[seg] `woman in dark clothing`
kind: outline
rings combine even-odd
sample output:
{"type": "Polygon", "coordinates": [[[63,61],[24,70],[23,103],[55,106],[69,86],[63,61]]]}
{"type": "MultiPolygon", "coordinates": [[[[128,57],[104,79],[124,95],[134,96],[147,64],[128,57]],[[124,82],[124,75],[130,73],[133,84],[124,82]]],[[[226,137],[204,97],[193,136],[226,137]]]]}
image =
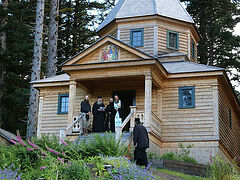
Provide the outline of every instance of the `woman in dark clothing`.
{"type": "Polygon", "coordinates": [[[94,103],[92,110],[93,116],[93,132],[104,132],[104,128],[105,112],[105,106],[102,101],[102,97],[100,95],[98,98],[98,101],[94,103]]]}

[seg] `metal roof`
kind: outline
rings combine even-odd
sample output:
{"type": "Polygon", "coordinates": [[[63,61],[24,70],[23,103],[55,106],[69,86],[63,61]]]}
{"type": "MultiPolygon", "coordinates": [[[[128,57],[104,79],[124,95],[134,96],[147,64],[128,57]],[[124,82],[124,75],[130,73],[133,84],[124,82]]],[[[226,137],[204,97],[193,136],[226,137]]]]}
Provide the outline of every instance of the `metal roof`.
{"type": "Polygon", "coordinates": [[[67,74],[60,74],[62,75],[58,75],[43,79],[35,81],[30,82],[34,84],[37,83],[44,83],[57,82],[61,82],[68,81],[70,80],[70,76],[67,74]]]}
{"type": "Polygon", "coordinates": [[[12,133],[0,128],[0,136],[9,141],[13,140],[17,140],[16,135],[12,134],[12,133]]]}
{"type": "Polygon", "coordinates": [[[135,17],[153,15],[158,15],[171,18],[178,20],[187,22],[191,23],[195,23],[191,17],[184,7],[182,5],[179,0],[119,0],[118,2],[102,23],[98,28],[98,32],[100,30],[111,22],[115,19],[117,19],[135,17]]]}
{"type": "Polygon", "coordinates": [[[161,62],[164,67],[167,71],[167,72],[171,74],[182,73],[200,72],[220,71],[224,71],[226,69],[213,66],[210,66],[202,64],[180,60],[181,61],[173,61],[165,62],[161,62]]]}

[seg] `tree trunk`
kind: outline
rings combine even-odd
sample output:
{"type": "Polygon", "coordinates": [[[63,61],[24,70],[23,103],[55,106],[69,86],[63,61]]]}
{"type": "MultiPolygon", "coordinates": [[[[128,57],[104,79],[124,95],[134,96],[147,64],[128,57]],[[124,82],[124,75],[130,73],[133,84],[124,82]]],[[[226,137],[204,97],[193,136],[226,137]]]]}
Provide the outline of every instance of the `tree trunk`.
{"type": "MultiPolygon", "coordinates": [[[[35,81],[40,79],[41,64],[42,54],[43,34],[44,12],[44,0],[37,0],[36,19],[35,30],[34,47],[34,51],[32,65],[31,81],[35,81]]],[[[30,88],[29,107],[28,115],[27,132],[27,138],[33,137],[36,131],[37,114],[38,108],[38,99],[39,93],[37,89],[33,88],[33,86],[31,83],[30,88]]]]}
{"type": "MultiPolygon", "coordinates": [[[[6,34],[5,27],[7,23],[8,15],[7,17],[7,12],[6,12],[8,8],[8,0],[2,0],[2,5],[4,10],[6,14],[6,16],[0,19],[0,56],[3,56],[6,51],[7,47],[6,46],[6,34]]],[[[2,113],[3,105],[2,100],[4,92],[4,77],[5,71],[3,59],[1,60],[0,61],[0,127],[2,126],[3,122],[2,113]]]]}
{"type": "Polygon", "coordinates": [[[57,50],[58,32],[58,25],[59,7],[59,0],[50,0],[50,20],[49,25],[48,44],[48,50],[47,69],[47,77],[50,77],[56,75],[57,67],[57,50]]]}

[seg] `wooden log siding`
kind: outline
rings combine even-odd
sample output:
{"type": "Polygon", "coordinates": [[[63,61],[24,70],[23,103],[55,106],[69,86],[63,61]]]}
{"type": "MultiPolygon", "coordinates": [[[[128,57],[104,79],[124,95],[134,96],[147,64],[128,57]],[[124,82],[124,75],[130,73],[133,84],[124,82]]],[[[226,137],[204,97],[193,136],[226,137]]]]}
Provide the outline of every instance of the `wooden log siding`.
{"type": "Polygon", "coordinates": [[[228,97],[227,96],[226,91],[224,91],[224,87],[220,86],[219,87],[219,124],[220,132],[219,130],[220,136],[220,141],[221,143],[224,147],[230,154],[232,157],[233,158],[238,157],[239,160],[240,150],[240,142],[239,138],[240,134],[240,128],[239,130],[240,125],[239,120],[239,115],[237,116],[235,108],[233,107],[233,103],[230,102],[228,97]],[[232,127],[233,128],[230,128],[229,121],[229,109],[231,109],[232,127]]]}
{"type": "Polygon", "coordinates": [[[183,30],[178,29],[171,27],[168,29],[168,28],[164,26],[165,27],[158,26],[158,53],[161,54],[168,53],[176,51],[177,50],[168,49],[167,46],[167,30],[171,30],[178,32],[179,32],[179,49],[178,51],[183,53],[188,54],[188,33],[183,30]]]}
{"type": "MultiPolygon", "coordinates": [[[[68,118],[68,114],[57,114],[58,102],[58,95],[61,94],[67,94],[69,93],[69,89],[68,85],[63,87],[55,87],[41,88],[41,93],[44,94],[43,109],[42,119],[41,128],[41,133],[44,134],[54,135],[58,136],[59,134],[59,130],[67,128],[68,118]]],[[[79,113],[80,111],[80,99],[81,101],[86,93],[86,92],[78,88],[77,87],[76,100],[75,107],[76,111],[74,112],[79,113]]]]}
{"type": "Polygon", "coordinates": [[[213,94],[211,84],[215,81],[212,79],[198,80],[193,80],[170,81],[165,83],[166,87],[163,89],[162,102],[162,107],[163,135],[163,139],[166,141],[176,141],[187,140],[191,141],[208,140],[213,138],[214,128],[213,129],[214,124],[213,119],[213,94]],[[178,88],[182,86],[195,86],[195,108],[185,109],[179,109],[178,104],[178,88]],[[196,86],[196,81],[198,82],[196,86]],[[209,82],[209,84],[206,83],[209,82]]]}
{"type": "Polygon", "coordinates": [[[130,28],[124,28],[120,29],[120,40],[128,44],[130,44],[130,29],[134,29],[143,28],[144,30],[144,46],[142,47],[136,47],[139,49],[151,55],[154,55],[154,27],[152,26],[147,26],[141,25],[143,26],[139,26],[130,28]]]}

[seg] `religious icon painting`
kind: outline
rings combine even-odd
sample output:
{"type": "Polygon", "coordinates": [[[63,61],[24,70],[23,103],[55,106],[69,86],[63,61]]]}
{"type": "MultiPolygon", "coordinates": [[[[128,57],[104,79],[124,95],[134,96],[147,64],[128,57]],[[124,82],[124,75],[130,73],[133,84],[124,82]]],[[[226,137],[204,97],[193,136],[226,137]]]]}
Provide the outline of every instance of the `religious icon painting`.
{"type": "Polygon", "coordinates": [[[114,61],[118,61],[119,59],[118,60],[119,56],[119,48],[118,48],[115,46],[111,44],[107,46],[102,49],[101,54],[101,61],[103,62],[114,61]]]}

